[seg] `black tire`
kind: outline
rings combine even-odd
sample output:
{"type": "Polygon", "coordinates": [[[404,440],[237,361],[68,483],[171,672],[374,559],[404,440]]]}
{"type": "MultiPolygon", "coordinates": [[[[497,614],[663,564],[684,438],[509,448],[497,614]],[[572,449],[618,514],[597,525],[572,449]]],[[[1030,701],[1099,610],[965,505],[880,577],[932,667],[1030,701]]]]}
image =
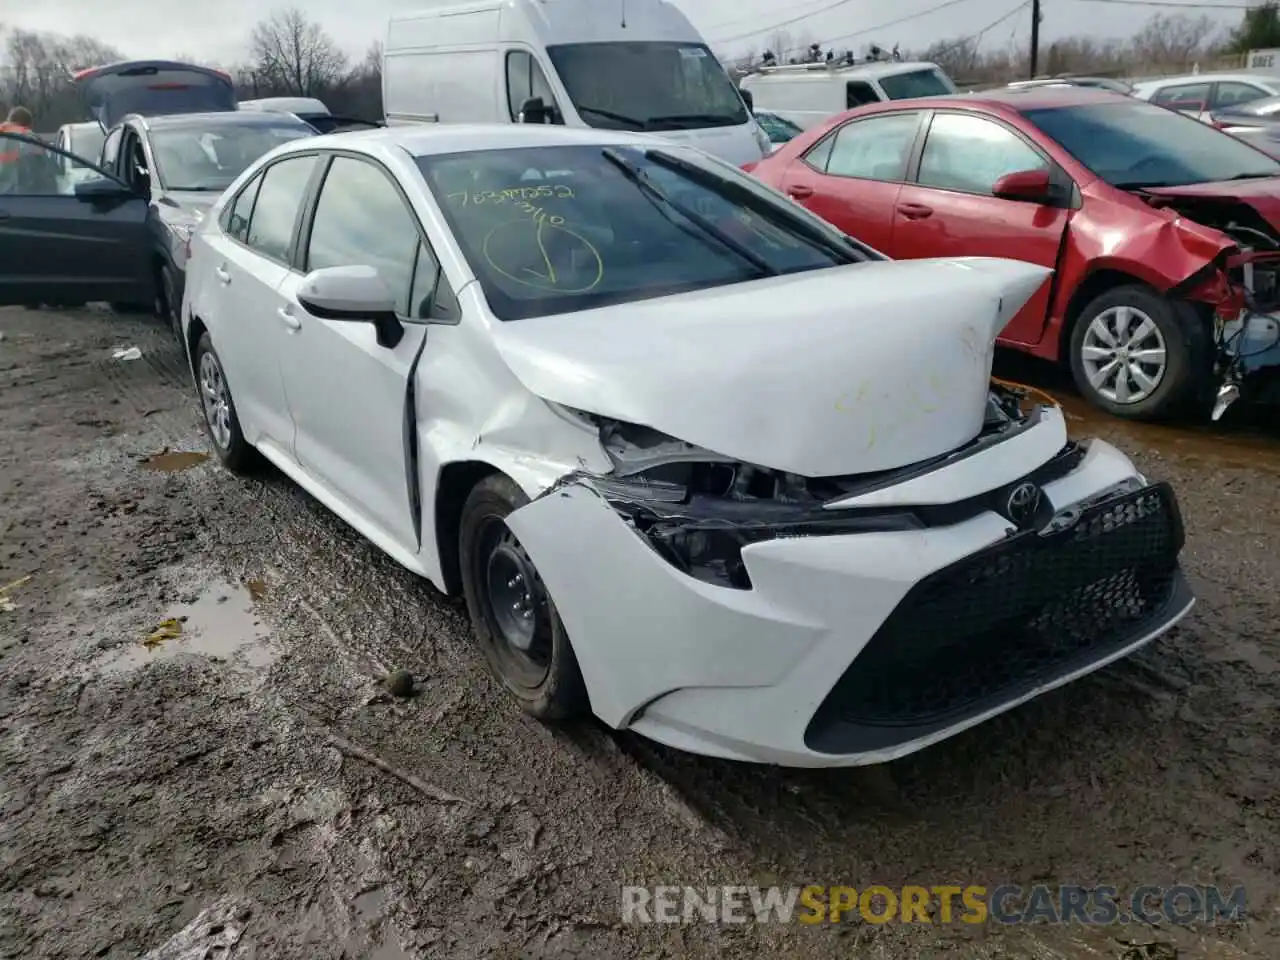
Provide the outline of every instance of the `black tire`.
{"type": "Polygon", "coordinates": [[[466,499],[461,516],[459,552],[464,593],[477,642],[493,675],[528,714],[545,721],[572,719],[585,713],[589,706],[586,689],[570,640],[554,604],[528,556],[505,524],[505,517],[530,501],[509,477],[496,473],[479,482],[466,499]],[[520,619],[520,613],[499,614],[511,604],[511,595],[524,591],[524,610],[532,612],[527,627],[532,631],[528,648],[522,650],[512,640],[511,622],[520,619]],[[506,573],[523,569],[528,572],[522,586],[516,587],[514,578],[504,586],[512,592],[501,596],[506,573]],[[496,577],[499,590],[492,588],[496,577]]]}
{"type": "Polygon", "coordinates": [[[222,464],[233,473],[244,475],[250,473],[260,465],[261,455],[244,438],[220,359],[213,347],[209,334],[205,331],[198,342],[193,360],[193,365],[206,431],[215,452],[222,464]],[[225,414],[225,443],[219,439],[220,430],[215,428],[214,421],[220,412],[225,414]],[[218,389],[220,383],[226,407],[211,400],[206,391],[218,389]],[[216,371],[216,383],[211,386],[205,379],[206,364],[211,364],[216,371]]]}
{"type": "Polygon", "coordinates": [[[1113,288],[1095,298],[1081,311],[1072,328],[1068,350],[1070,368],[1078,390],[1087,401],[1116,416],[1134,420],[1164,420],[1196,414],[1209,403],[1213,361],[1210,326],[1193,304],[1166,298],[1147,286],[1135,284],[1113,288]],[[1129,307],[1151,319],[1164,342],[1166,357],[1164,370],[1154,390],[1140,400],[1121,403],[1104,395],[1090,383],[1083,354],[1090,325],[1105,312],[1117,307],[1129,307]]]}
{"type": "Polygon", "coordinates": [[[169,325],[180,343],[182,342],[181,310],[181,301],[177,294],[177,285],[173,270],[170,265],[166,264],[161,267],[159,280],[160,300],[160,315],[169,325]]]}

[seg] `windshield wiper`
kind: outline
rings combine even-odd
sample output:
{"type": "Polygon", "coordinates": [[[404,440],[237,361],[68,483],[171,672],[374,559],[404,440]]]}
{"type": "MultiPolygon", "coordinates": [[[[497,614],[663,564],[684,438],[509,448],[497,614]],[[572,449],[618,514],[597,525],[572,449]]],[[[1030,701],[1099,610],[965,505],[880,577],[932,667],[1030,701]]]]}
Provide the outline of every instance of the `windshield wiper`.
{"type": "Polygon", "coordinates": [[[735,125],[738,121],[732,116],[721,114],[699,113],[690,113],[649,117],[648,126],[661,123],[702,124],[720,126],[735,125]]]}
{"type": "Polygon", "coordinates": [[[631,125],[637,130],[644,130],[647,125],[645,121],[603,109],[582,105],[575,105],[579,113],[590,113],[603,118],[631,125]]]}
{"type": "Polygon", "coordinates": [[[639,188],[648,196],[675,211],[753,267],[764,276],[776,276],[781,272],[758,255],[733,238],[695,211],[672,199],[650,182],[646,173],[612,148],[607,148],[602,151],[604,157],[621,171],[625,177],[639,188]]]}
{"type": "Polygon", "coordinates": [[[775,226],[785,229],[828,252],[836,259],[845,263],[861,262],[871,257],[855,242],[835,238],[781,206],[761,197],[747,187],[722,177],[695,164],[661,150],[651,149],[644,154],[650,161],[679,173],[691,181],[714,191],[758,215],[775,226]]]}

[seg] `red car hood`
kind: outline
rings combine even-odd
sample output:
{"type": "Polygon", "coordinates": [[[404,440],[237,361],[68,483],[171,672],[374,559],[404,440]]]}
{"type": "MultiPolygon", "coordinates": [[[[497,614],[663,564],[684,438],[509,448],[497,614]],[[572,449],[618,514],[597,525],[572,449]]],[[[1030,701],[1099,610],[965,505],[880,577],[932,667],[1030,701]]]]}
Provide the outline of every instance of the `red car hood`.
{"type": "Polygon", "coordinates": [[[1144,188],[1142,192],[1154,196],[1205,202],[1221,201],[1241,203],[1250,206],[1275,229],[1280,230],[1280,176],[1254,179],[1185,185],[1181,186],[1144,188]]]}

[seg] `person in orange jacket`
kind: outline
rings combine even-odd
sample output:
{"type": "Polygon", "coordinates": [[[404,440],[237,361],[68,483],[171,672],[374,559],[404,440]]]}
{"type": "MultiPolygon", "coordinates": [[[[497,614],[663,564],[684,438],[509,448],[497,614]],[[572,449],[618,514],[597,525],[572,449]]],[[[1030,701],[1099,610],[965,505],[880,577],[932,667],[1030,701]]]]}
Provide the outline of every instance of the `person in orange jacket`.
{"type": "MultiPolygon", "coordinates": [[[[9,112],[6,122],[0,124],[0,133],[15,133],[31,135],[33,119],[30,111],[22,106],[15,106],[9,112]]],[[[0,142],[0,165],[16,163],[19,158],[19,152],[15,145],[11,146],[11,142],[0,142]]]]}

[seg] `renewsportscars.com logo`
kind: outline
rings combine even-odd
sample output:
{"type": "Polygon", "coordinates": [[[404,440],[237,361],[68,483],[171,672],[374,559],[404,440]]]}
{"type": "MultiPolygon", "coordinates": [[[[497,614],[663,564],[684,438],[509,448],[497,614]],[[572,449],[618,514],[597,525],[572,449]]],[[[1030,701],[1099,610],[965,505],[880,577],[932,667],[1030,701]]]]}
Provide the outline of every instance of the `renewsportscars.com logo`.
{"type": "Polygon", "coordinates": [[[1233,922],[1245,919],[1245,890],[1240,886],[1225,892],[1216,886],[1178,885],[1167,887],[1143,885],[1124,895],[1114,886],[1049,885],[1019,886],[944,885],[891,887],[880,885],[858,888],[850,886],[759,887],[730,885],[715,887],[671,886],[625,886],[621,888],[621,918],[623,923],[841,923],[858,919],[871,924],[901,923],[946,924],[958,922],[973,924],[1079,923],[1091,925],[1172,923],[1177,924],[1233,922]]]}

